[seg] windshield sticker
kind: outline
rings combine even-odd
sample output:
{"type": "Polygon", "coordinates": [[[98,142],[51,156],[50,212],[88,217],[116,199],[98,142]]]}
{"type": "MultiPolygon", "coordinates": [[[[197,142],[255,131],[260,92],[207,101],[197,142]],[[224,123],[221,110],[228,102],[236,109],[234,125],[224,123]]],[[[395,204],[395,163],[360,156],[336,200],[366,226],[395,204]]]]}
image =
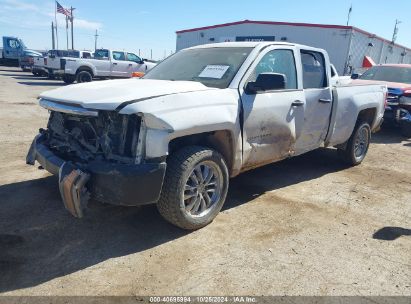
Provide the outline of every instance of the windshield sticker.
{"type": "Polygon", "coordinates": [[[208,78],[221,79],[229,68],[229,66],[223,65],[207,65],[204,69],[199,75],[198,77],[203,78],[208,78]]]}

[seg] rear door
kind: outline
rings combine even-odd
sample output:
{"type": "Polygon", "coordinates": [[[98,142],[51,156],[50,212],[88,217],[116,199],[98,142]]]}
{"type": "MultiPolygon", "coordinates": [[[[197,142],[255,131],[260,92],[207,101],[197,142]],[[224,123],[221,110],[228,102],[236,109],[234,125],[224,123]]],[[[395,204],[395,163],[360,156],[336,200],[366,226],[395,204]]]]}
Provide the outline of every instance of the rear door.
{"type": "Polygon", "coordinates": [[[324,53],[307,49],[301,49],[300,53],[303,82],[303,86],[305,98],[304,115],[304,121],[300,135],[295,144],[294,149],[296,155],[315,149],[321,146],[327,134],[330,118],[332,106],[332,92],[329,81],[330,77],[329,61],[327,56],[324,53]]]}
{"type": "Polygon", "coordinates": [[[295,50],[293,47],[284,47],[278,48],[272,47],[268,47],[260,53],[241,82],[239,87],[243,109],[243,168],[247,169],[288,157],[291,153],[298,136],[298,131],[301,127],[304,119],[303,112],[304,99],[305,97],[297,74],[295,50]],[[287,80],[285,89],[261,92],[254,94],[247,94],[244,90],[248,82],[255,81],[259,74],[268,72],[284,74],[287,80]]]}
{"type": "Polygon", "coordinates": [[[110,51],[106,49],[100,49],[95,51],[94,56],[94,60],[89,60],[96,69],[96,74],[98,74],[94,76],[111,76],[112,64],[112,63],[110,59],[110,51]]]}
{"type": "Polygon", "coordinates": [[[131,77],[132,69],[132,63],[127,61],[126,62],[125,52],[119,51],[113,51],[112,54],[112,65],[111,76],[116,77],[131,77]]]}

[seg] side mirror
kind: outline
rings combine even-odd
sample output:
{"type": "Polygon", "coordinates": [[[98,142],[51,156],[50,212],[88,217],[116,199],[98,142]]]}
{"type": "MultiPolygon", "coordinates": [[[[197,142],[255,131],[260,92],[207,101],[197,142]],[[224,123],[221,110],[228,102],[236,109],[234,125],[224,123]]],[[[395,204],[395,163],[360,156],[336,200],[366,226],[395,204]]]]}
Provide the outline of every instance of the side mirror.
{"type": "Polygon", "coordinates": [[[357,73],[353,73],[351,76],[351,79],[358,79],[360,76],[361,75],[357,73]]]}
{"type": "Polygon", "coordinates": [[[248,82],[246,86],[245,91],[247,94],[255,94],[259,92],[269,91],[274,90],[281,90],[286,88],[286,81],[287,83],[286,77],[284,74],[272,73],[263,73],[259,74],[255,82],[248,82]]]}

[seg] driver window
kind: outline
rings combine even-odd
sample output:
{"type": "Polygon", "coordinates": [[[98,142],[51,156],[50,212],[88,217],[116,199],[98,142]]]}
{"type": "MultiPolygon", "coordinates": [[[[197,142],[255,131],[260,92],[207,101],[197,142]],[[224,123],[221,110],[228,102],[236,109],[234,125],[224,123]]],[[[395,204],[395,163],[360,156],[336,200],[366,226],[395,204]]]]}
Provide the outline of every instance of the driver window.
{"type": "Polygon", "coordinates": [[[256,81],[259,74],[264,73],[276,73],[285,75],[286,81],[286,89],[297,89],[297,82],[296,67],[293,52],[294,51],[282,49],[280,50],[274,50],[267,53],[260,61],[255,68],[248,81],[256,81]]]}
{"type": "Polygon", "coordinates": [[[18,49],[20,45],[19,45],[18,41],[14,39],[11,39],[8,41],[9,47],[17,49],[17,47],[18,49]]]}
{"type": "Polygon", "coordinates": [[[127,53],[127,59],[128,61],[137,62],[135,63],[141,62],[141,59],[136,55],[132,53],[127,53]]]}

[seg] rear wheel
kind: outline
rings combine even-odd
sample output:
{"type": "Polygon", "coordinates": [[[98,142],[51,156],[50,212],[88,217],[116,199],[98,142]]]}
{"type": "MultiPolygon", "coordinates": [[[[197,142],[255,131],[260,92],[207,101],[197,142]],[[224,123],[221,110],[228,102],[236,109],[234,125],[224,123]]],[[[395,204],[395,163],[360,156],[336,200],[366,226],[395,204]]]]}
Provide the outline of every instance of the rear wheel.
{"type": "Polygon", "coordinates": [[[182,149],[172,154],[167,162],[167,169],[160,199],[157,205],[160,213],[167,221],[181,228],[189,230],[193,230],[201,228],[212,222],[221,209],[225,201],[227,193],[229,181],[228,169],[222,156],[217,152],[208,148],[196,146],[190,146],[182,149]]]}
{"type": "Polygon", "coordinates": [[[344,161],[348,164],[353,166],[358,165],[362,162],[366,155],[368,151],[369,146],[371,137],[371,130],[369,124],[365,122],[357,123],[351,136],[348,141],[346,146],[344,150],[339,148],[338,152],[344,161]]]}
{"type": "Polygon", "coordinates": [[[88,71],[84,70],[77,73],[77,81],[78,83],[91,82],[93,77],[91,73],[88,71]]]}
{"type": "Polygon", "coordinates": [[[76,79],[77,78],[73,75],[63,75],[62,80],[63,78],[63,81],[67,84],[72,84],[76,79]]]}

